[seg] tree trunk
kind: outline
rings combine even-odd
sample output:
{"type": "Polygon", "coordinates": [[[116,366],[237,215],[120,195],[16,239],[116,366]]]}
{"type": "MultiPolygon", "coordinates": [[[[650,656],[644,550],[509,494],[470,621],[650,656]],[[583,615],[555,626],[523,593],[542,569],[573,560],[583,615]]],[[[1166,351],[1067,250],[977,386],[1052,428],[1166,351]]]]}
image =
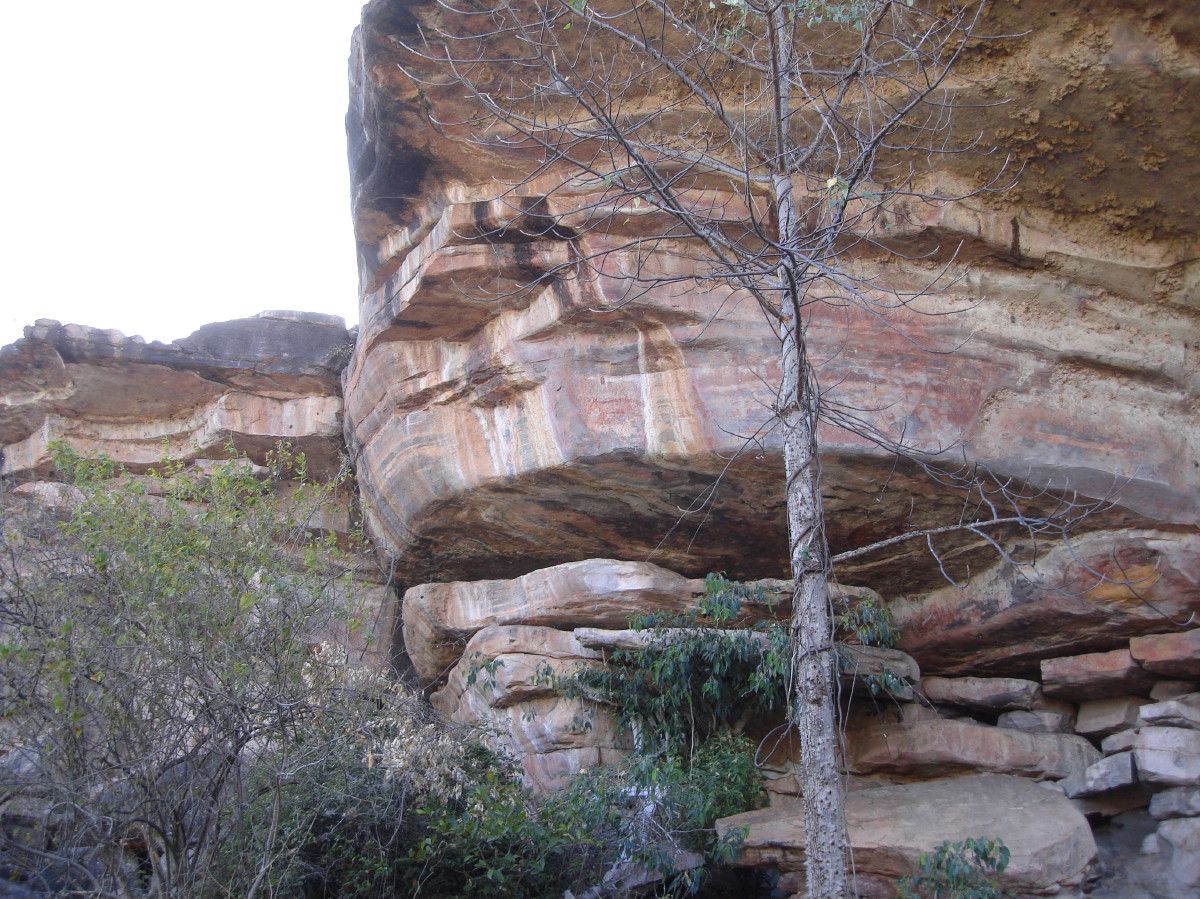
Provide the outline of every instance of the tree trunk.
{"type": "MultiPolygon", "coordinates": [[[[842,899],[849,896],[849,847],[844,818],[844,797],[839,767],[839,730],[835,704],[836,660],[833,644],[833,622],[828,596],[829,556],[825,539],[817,433],[819,398],[807,355],[801,308],[803,272],[797,271],[795,259],[784,259],[781,292],[782,379],[778,413],[783,427],[790,561],[795,581],[792,622],[794,695],[792,711],[802,750],[801,775],[806,842],[808,896],[812,899],[842,899]]],[[[775,182],[775,198],[782,247],[795,247],[797,220],[790,179],[780,175],[775,182]]]]}

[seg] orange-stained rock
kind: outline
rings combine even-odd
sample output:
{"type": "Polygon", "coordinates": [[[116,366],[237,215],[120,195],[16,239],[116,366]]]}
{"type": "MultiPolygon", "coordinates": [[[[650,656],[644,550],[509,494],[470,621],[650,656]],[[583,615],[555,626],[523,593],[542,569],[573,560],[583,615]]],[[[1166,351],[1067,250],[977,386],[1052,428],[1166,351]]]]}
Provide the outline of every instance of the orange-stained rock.
{"type": "MultiPolygon", "coordinates": [[[[1037,578],[1001,565],[974,571],[972,579],[958,587],[945,586],[926,593],[908,593],[892,606],[902,635],[900,647],[914,656],[928,675],[1007,675],[1039,680],[1042,660],[1125,648],[1129,637],[1163,630],[1164,614],[1181,621],[1200,609],[1200,533],[1193,531],[1162,531],[1127,529],[1116,535],[1108,532],[1073,537],[1070,546],[1046,545],[1038,563],[1037,578]]],[[[1115,685],[1115,692],[1140,692],[1115,685]]]]}
{"type": "Polygon", "coordinates": [[[1135,661],[1127,649],[1120,649],[1104,653],[1093,653],[1067,657],[1047,659],[1041,663],[1043,689],[1048,696],[1072,699],[1101,699],[1118,694],[1147,695],[1156,679],[1135,661]]]}
{"type": "Polygon", "coordinates": [[[1075,728],[1076,733],[1088,736],[1095,740],[1132,728],[1139,720],[1139,710],[1150,702],[1146,698],[1131,696],[1112,696],[1104,699],[1088,700],[1080,703],[1075,728]]]}
{"type": "MultiPolygon", "coordinates": [[[[538,570],[514,579],[423,584],[409,589],[404,595],[402,612],[405,640],[412,663],[421,677],[440,678],[461,655],[467,640],[485,627],[515,624],[544,626],[561,630],[590,629],[594,633],[583,641],[597,646],[636,645],[649,638],[623,631],[633,620],[655,612],[676,613],[692,610],[705,592],[704,580],[688,578],[653,564],[605,559],[589,559],[538,570]]],[[[846,673],[880,674],[888,664],[898,676],[915,682],[920,673],[913,659],[902,652],[872,647],[846,646],[842,652],[846,673]]],[[[738,619],[750,622],[790,616],[792,581],[764,580],[748,586],[762,589],[743,601],[738,619]]],[[[863,596],[881,604],[881,598],[870,589],[829,583],[829,594],[834,603],[851,602],[863,596]]]]}
{"type": "Polygon", "coordinates": [[[430,696],[432,705],[453,723],[484,728],[495,742],[520,764],[528,784],[541,791],[557,788],[580,769],[619,761],[627,747],[627,739],[617,731],[610,716],[598,705],[556,695],[553,677],[566,677],[579,667],[601,665],[599,652],[585,648],[571,633],[546,626],[489,626],[479,631],[468,643],[464,655],[451,670],[443,687],[430,696]]]}
{"type": "Polygon", "coordinates": [[[600,652],[586,648],[569,632],[541,626],[511,625],[487,627],[477,633],[468,644],[461,660],[450,672],[445,685],[431,695],[431,703],[446,716],[454,718],[466,691],[474,690],[490,708],[502,708],[522,702],[554,695],[553,678],[567,676],[578,667],[596,664],[602,657],[600,652]]]}
{"type": "Polygon", "coordinates": [[[26,329],[25,337],[0,352],[0,474],[24,478],[48,475],[52,468],[48,445],[60,438],[82,453],[102,453],[133,470],[144,469],[164,459],[187,460],[222,457],[228,445],[258,460],[279,441],[286,440],[307,454],[312,475],[336,471],[341,447],[341,402],[337,376],[352,338],[341,318],[313,313],[266,312],[252,318],[206,325],[188,337],[169,344],[151,343],[113,331],[41,320],[26,329]]]}
{"type": "MultiPolygon", "coordinates": [[[[963,60],[962,125],[1025,166],[1014,191],[941,206],[907,207],[880,239],[911,257],[887,262],[867,251],[853,262],[863,270],[914,289],[943,262],[957,281],[923,301],[928,317],[911,310],[882,319],[837,308],[813,309],[808,336],[830,399],[864,411],[884,433],[990,465],[1015,485],[1055,484],[1113,504],[1074,534],[1078,560],[1066,552],[1038,564],[1046,583],[1000,571],[984,541],[948,535],[934,541],[963,590],[948,587],[919,540],[844,564],[846,578],[903,596],[904,646],[928,674],[1036,676],[1041,659],[1113,649],[1162,625],[1157,608],[1179,621],[1200,608],[1200,541],[1192,529],[1200,508],[1194,421],[1200,327],[1194,314],[1200,201],[1195,123],[1177,110],[1197,103],[1197,45],[1186,3],[1142,8],[1029,0],[988,5],[987,32],[1014,35],[991,50],[972,46],[963,60]],[[1079,562],[1106,577],[1081,578],[1079,562]]],[[[431,123],[469,117],[462,90],[439,73],[422,87],[401,72],[404,40],[437,5],[393,0],[370,5],[352,59],[351,164],[363,290],[361,334],[346,379],[346,439],[358,468],[369,529],[394,551],[399,582],[493,579],[598,556],[653,562],[693,577],[718,569],[744,579],[782,575],[786,568],[779,434],[768,425],[778,371],[776,336],[754,307],[719,289],[693,289],[686,246],[663,246],[647,267],[679,280],[647,291],[628,277],[629,259],[609,257],[597,278],[578,278],[570,268],[527,288],[557,265],[665,231],[661,213],[631,208],[587,210],[577,191],[545,196],[550,176],[502,194],[496,179],[518,181],[530,162],[451,139],[431,123]]],[[[821,433],[829,538],[834,551],[850,550],[916,527],[958,520],[964,497],[928,482],[872,445],[830,428],[821,433]]],[[[949,159],[925,184],[935,192],[977,188],[980,159],[949,159]]],[[[690,201],[745,206],[708,183],[690,201]]]]}
{"type": "Polygon", "coordinates": [[[591,559],[536,571],[510,581],[485,581],[424,584],[407,590],[402,605],[405,644],[415,669],[426,678],[439,678],[461,657],[468,640],[485,627],[515,624],[541,626],[566,630],[581,626],[622,627],[629,619],[658,609],[680,611],[690,607],[703,592],[703,584],[650,564],[591,559]]]}
{"type": "Polygon", "coordinates": [[[1130,652],[1141,666],[1153,672],[1170,677],[1195,679],[1200,676],[1200,628],[1179,633],[1158,634],[1132,639],[1130,643],[1130,652]]]}
{"type": "Polygon", "coordinates": [[[920,682],[920,690],[930,702],[986,710],[1002,711],[1011,710],[1030,710],[1036,708],[1041,700],[1041,688],[1037,682],[1014,678],[983,678],[973,677],[955,678],[925,677],[920,682]]]}

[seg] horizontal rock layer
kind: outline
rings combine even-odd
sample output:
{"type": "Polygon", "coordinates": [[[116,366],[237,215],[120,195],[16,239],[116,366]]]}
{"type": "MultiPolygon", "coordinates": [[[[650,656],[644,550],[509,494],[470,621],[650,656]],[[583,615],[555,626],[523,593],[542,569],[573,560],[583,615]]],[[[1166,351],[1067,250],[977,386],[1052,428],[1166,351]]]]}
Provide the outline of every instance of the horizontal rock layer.
{"type": "Polygon", "coordinates": [[[341,400],[337,376],[352,339],[341,318],[313,313],[267,312],[253,318],[205,326],[187,338],[169,344],[149,343],[114,332],[45,320],[26,328],[25,337],[0,351],[0,474],[25,478],[51,473],[50,443],[61,438],[83,453],[104,453],[133,470],[143,469],[164,459],[221,458],[228,446],[259,460],[277,442],[284,439],[307,453],[313,474],[335,471],[341,447],[341,400]]]}

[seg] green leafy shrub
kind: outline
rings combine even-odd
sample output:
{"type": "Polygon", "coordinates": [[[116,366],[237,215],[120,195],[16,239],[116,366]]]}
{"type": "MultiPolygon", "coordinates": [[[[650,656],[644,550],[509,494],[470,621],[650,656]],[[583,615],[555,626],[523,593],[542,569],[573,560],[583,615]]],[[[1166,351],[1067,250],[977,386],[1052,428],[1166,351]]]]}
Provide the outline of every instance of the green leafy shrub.
{"type": "Polygon", "coordinates": [[[889,608],[878,606],[873,598],[864,598],[850,604],[837,616],[838,638],[844,642],[889,648],[893,648],[898,644],[900,637],[899,629],[895,625],[893,614],[889,608]]]}
{"type": "Polygon", "coordinates": [[[1007,867],[1011,856],[1009,849],[998,839],[973,838],[958,842],[946,841],[932,852],[918,857],[913,873],[902,878],[898,883],[898,899],[1005,899],[1008,895],[997,887],[991,876],[1002,874],[1007,867]]]}
{"type": "Polygon", "coordinates": [[[757,806],[762,793],[750,743],[744,739],[725,736],[705,742],[691,758],[651,759],[637,754],[618,764],[581,772],[562,790],[538,800],[511,775],[490,773],[459,797],[439,797],[418,812],[425,830],[411,849],[408,887],[412,896],[433,898],[502,896],[557,899],[567,890],[582,892],[601,883],[608,872],[623,864],[661,876],[663,894],[688,894],[700,887],[702,871],[680,866],[689,851],[709,861],[729,862],[741,843],[739,833],[720,841],[712,828],[716,819],[757,806]]]}
{"type": "Polygon", "coordinates": [[[552,802],[539,807],[531,793],[513,778],[489,772],[459,800],[443,798],[428,805],[418,813],[426,823],[424,836],[419,838],[408,857],[412,864],[411,895],[415,897],[513,897],[558,897],[568,888],[579,887],[599,841],[575,806],[552,802]]]}
{"type": "Polygon", "coordinates": [[[787,630],[776,621],[761,621],[747,629],[731,629],[747,600],[766,604],[763,588],[733,583],[719,575],[709,575],[705,583],[705,594],[696,607],[684,613],[647,615],[630,622],[635,630],[648,632],[646,644],[638,649],[613,651],[605,669],[583,669],[566,678],[550,678],[561,695],[603,703],[612,713],[618,725],[632,730],[640,752],[653,756],[687,753],[718,733],[740,733],[749,722],[768,712],[782,712],[786,707],[785,686],[790,663],[787,630]]]}
{"type": "Polygon", "coordinates": [[[340,645],[362,621],[345,554],[333,535],[317,527],[349,473],[320,484],[309,478],[304,456],[281,446],[267,456],[263,468],[237,458],[199,470],[168,462],[137,476],[102,458],[86,458],[59,443],[53,447],[55,466],[65,483],[46,487],[41,503],[6,493],[0,584],[0,755],[29,756],[27,770],[0,772],[0,801],[50,810],[45,841],[56,846],[51,859],[31,854],[22,843],[0,833],[0,856],[20,861],[25,871],[66,870],[76,887],[102,894],[186,897],[201,893],[212,862],[228,837],[228,808],[237,802],[247,757],[294,743],[331,699],[328,684],[314,680],[314,641],[340,645]],[[140,867],[129,866],[129,848],[140,853],[140,867]]]}
{"type": "Polygon", "coordinates": [[[340,702],[312,720],[294,741],[274,747],[268,755],[250,762],[245,805],[229,809],[231,838],[227,840],[211,879],[211,895],[231,898],[257,895],[351,899],[416,894],[423,867],[413,853],[437,824],[428,816],[463,807],[464,799],[495,770],[512,771],[512,764],[484,747],[477,733],[445,724],[427,704],[401,686],[380,679],[340,693],[340,702]]]}

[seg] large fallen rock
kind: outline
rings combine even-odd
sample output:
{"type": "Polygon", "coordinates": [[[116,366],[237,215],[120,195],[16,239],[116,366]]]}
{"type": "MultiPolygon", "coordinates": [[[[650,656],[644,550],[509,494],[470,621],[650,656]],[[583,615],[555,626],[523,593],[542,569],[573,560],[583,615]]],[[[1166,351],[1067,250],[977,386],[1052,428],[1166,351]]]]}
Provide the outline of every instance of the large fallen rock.
{"type": "Polygon", "coordinates": [[[1109,698],[1089,700],[1082,702],[1079,707],[1075,727],[1076,733],[1098,739],[1129,729],[1138,723],[1140,709],[1150,703],[1148,699],[1132,696],[1114,696],[1109,698]]]}
{"type": "Polygon", "coordinates": [[[1142,781],[1170,786],[1200,786],[1200,732],[1189,728],[1169,727],[1143,727],[1136,735],[1133,748],[1135,765],[1142,781]]]}
{"type": "Polygon", "coordinates": [[[1116,694],[1147,695],[1156,680],[1155,676],[1138,664],[1128,649],[1118,649],[1107,652],[1046,659],[1041,664],[1043,691],[1049,696],[1076,700],[1087,699],[1106,699],[1116,694]]]}
{"type": "Polygon", "coordinates": [[[1143,667],[1150,671],[1167,676],[1187,679],[1200,677],[1200,628],[1184,632],[1167,634],[1157,634],[1131,639],[1130,650],[1133,657],[1143,667]]]}
{"type": "Polygon", "coordinates": [[[1100,753],[1083,737],[1060,733],[1033,733],[1007,728],[992,727],[967,720],[924,718],[920,720],[860,724],[846,730],[846,766],[854,775],[885,773],[902,778],[942,777],[955,772],[993,772],[1040,779],[1059,780],[1082,771],[1100,759],[1100,753]]]}
{"type": "MultiPolygon", "coordinates": [[[[850,792],[846,800],[846,819],[856,870],[867,877],[893,880],[911,872],[918,856],[945,842],[979,837],[1001,839],[1013,855],[1000,883],[1013,892],[1053,891],[1060,884],[1078,885],[1097,849],[1085,817],[1064,797],[1023,778],[1000,775],[982,775],[850,792]]],[[[719,820],[716,827],[721,835],[743,828],[746,835],[736,864],[799,872],[805,863],[802,805],[796,801],[719,820]]]]}
{"type": "Polygon", "coordinates": [[[986,711],[1031,710],[1038,707],[1041,697],[1041,688],[1038,682],[1015,678],[997,678],[963,677],[959,678],[927,677],[920,681],[921,691],[931,703],[958,706],[986,711]]]}
{"type": "Polygon", "coordinates": [[[1110,755],[1092,764],[1085,770],[1063,780],[1060,785],[1065,795],[1072,799],[1092,796],[1136,787],[1137,781],[1136,773],[1133,766],[1133,752],[1127,751],[1110,755]]]}

